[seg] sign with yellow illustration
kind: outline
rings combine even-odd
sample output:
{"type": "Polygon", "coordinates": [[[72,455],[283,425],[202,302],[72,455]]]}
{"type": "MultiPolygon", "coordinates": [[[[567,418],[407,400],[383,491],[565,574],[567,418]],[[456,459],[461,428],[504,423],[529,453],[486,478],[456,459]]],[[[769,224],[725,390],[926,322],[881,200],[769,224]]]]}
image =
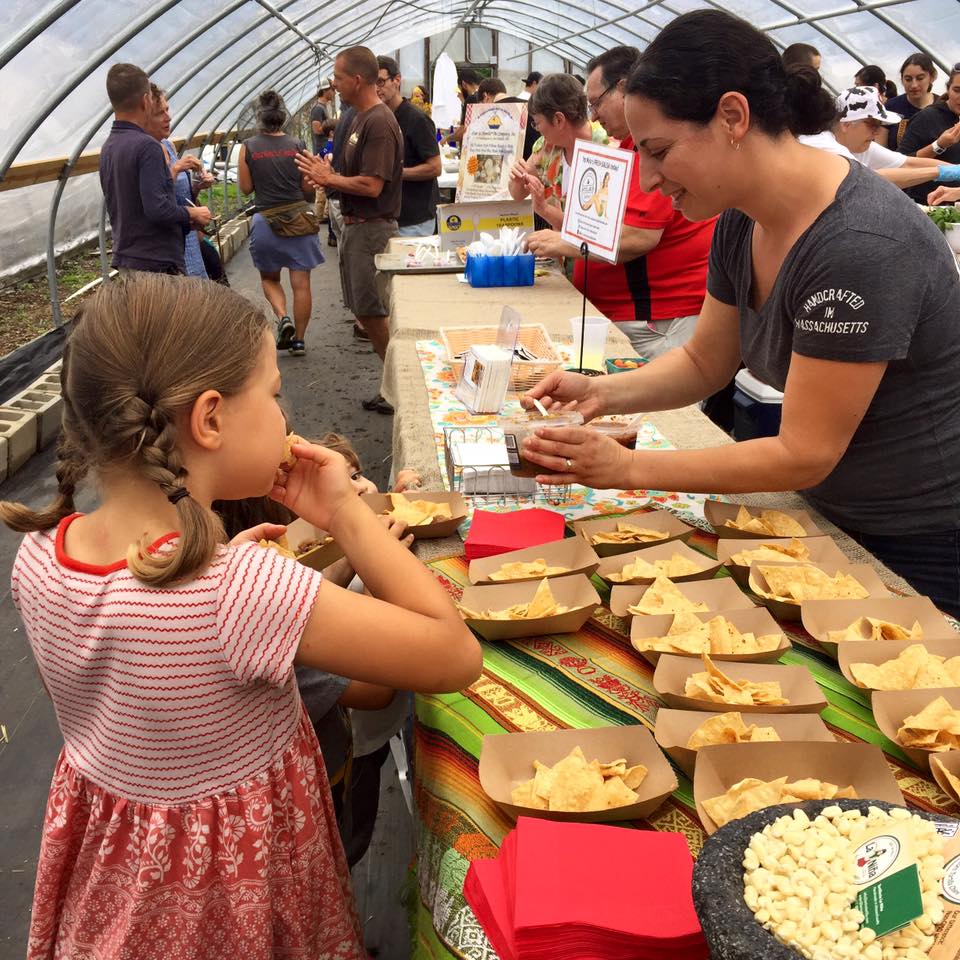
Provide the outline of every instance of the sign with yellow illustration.
{"type": "Polygon", "coordinates": [[[492,103],[488,104],[468,104],[465,117],[465,131],[460,153],[460,165],[456,201],[488,200],[497,197],[509,197],[507,190],[511,166],[520,158],[528,120],[526,103],[492,103]]]}

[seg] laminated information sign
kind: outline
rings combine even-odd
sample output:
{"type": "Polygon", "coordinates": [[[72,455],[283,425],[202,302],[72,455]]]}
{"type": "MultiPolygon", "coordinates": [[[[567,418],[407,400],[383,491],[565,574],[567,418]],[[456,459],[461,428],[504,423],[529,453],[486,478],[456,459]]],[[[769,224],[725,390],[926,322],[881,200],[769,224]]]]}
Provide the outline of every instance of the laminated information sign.
{"type": "Polygon", "coordinates": [[[576,140],[566,191],[566,198],[561,238],[579,248],[586,242],[590,254],[615,264],[618,254],[622,227],[629,191],[635,155],[630,151],[576,140]]]}
{"type": "Polygon", "coordinates": [[[468,104],[465,116],[465,132],[461,146],[458,184],[455,198],[457,202],[490,199],[507,195],[511,167],[521,156],[528,118],[526,103],[491,103],[487,104],[468,104]]]}

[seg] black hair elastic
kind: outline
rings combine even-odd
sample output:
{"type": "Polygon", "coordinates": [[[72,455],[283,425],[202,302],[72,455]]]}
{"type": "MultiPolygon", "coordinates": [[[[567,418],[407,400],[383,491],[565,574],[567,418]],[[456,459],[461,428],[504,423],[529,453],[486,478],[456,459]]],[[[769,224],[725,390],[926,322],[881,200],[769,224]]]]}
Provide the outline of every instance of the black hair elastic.
{"type": "Polygon", "coordinates": [[[188,489],[184,487],[180,487],[168,495],[168,499],[170,503],[175,505],[182,499],[190,495],[188,489]]]}

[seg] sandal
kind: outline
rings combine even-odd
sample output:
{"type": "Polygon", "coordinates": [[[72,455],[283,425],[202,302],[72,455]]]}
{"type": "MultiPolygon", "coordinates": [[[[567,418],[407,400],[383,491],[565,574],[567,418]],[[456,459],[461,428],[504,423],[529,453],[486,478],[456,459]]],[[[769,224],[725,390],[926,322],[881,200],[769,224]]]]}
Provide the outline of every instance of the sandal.
{"type": "Polygon", "coordinates": [[[283,316],[277,323],[278,332],[276,345],[278,350],[282,350],[289,349],[294,340],[295,334],[295,329],[294,325],[288,316],[283,316]]]}

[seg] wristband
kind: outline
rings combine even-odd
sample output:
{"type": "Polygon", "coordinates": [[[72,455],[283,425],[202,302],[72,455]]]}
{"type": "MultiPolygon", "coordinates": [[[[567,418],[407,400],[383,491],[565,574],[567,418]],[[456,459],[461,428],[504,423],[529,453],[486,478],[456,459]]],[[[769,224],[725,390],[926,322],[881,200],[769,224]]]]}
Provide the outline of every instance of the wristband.
{"type": "Polygon", "coordinates": [[[947,148],[940,145],[937,138],[931,145],[931,149],[936,156],[940,156],[944,154],[947,148]]]}
{"type": "Polygon", "coordinates": [[[941,164],[939,174],[935,181],[936,183],[945,184],[960,184],[960,165],[952,164],[941,164]]]}

